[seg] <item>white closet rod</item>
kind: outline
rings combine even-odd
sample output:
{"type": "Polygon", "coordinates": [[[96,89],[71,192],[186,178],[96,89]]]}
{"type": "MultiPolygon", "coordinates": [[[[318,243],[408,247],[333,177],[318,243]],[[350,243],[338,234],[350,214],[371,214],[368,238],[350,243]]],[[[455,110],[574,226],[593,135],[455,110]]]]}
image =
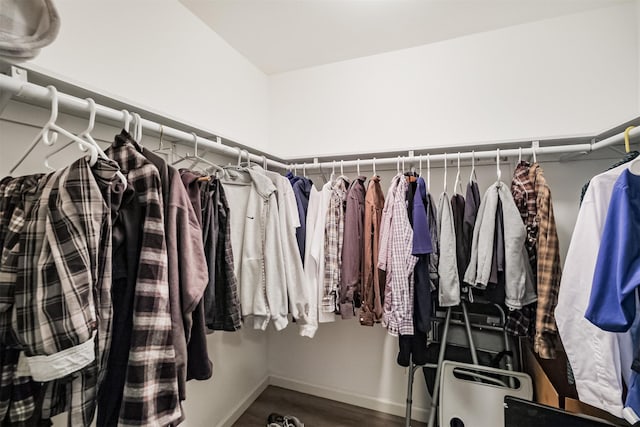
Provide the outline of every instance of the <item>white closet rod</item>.
{"type": "MultiPolygon", "coordinates": [[[[581,153],[585,154],[608,147],[624,143],[624,131],[602,140],[588,143],[571,144],[532,148],[499,149],[500,157],[517,157],[521,155],[533,155],[534,151],[536,155],[555,154],[581,153]]],[[[303,163],[299,162],[289,163],[289,166],[295,166],[299,168],[304,164],[308,167],[320,167],[324,168],[341,167],[373,166],[375,161],[375,166],[388,165],[396,165],[403,162],[416,162],[422,157],[424,167],[427,157],[426,153],[410,156],[399,155],[395,157],[360,160],[331,161],[303,163]]],[[[471,160],[496,159],[497,149],[492,150],[460,152],[460,160],[471,160]]],[[[446,153],[429,155],[432,166],[439,167],[433,163],[447,159],[453,161],[458,159],[458,151],[452,151],[446,153]]],[[[629,132],[629,137],[631,141],[640,136],[640,125],[629,132]]],[[[534,143],[527,141],[528,146],[534,143]]],[[[508,144],[514,146],[513,141],[508,144]]]]}
{"type": "MultiPolygon", "coordinates": [[[[30,83],[18,78],[0,74],[0,91],[7,91],[13,94],[12,98],[29,103],[45,103],[50,100],[50,93],[46,87],[30,83]]],[[[178,139],[177,143],[193,147],[194,139],[192,134],[143,118],[141,122],[143,129],[159,135],[161,131],[165,137],[178,139]]],[[[90,113],[90,103],[84,99],[58,92],[60,110],[78,113],[90,113]]],[[[232,147],[197,136],[198,147],[236,158],[240,153],[238,148],[232,147]]],[[[96,121],[112,121],[124,123],[126,114],[122,111],[102,105],[96,103],[96,121]]],[[[267,165],[271,168],[286,168],[287,164],[267,158],[267,165]]],[[[262,155],[249,154],[252,162],[262,165],[263,159],[262,155]]],[[[246,149],[242,154],[243,162],[246,158],[246,149]]],[[[129,113],[136,112],[133,106],[129,113]]]]}
{"type": "MultiPolygon", "coordinates": [[[[0,91],[4,92],[0,98],[6,97],[8,92],[12,98],[29,103],[45,104],[49,101],[50,93],[46,87],[30,83],[21,78],[0,74],[0,91]]],[[[290,162],[266,158],[269,167],[287,169],[293,166],[301,167],[303,164],[310,168],[315,167],[331,168],[335,165],[345,167],[370,166],[397,165],[398,156],[384,158],[338,161],[325,161],[319,162],[315,159],[304,162],[300,161],[290,162]]],[[[536,155],[578,153],[587,153],[624,142],[624,132],[622,132],[597,142],[539,147],[535,149],[536,155]]],[[[184,145],[191,146],[194,141],[192,134],[146,119],[141,119],[143,129],[159,135],[161,130],[165,136],[178,139],[177,143],[184,145]]],[[[87,100],[63,93],[59,93],[59,104],[62,110],[78,113],[88,113],[90,106],[87,100]]],[[[239,156],[239,148],[233,147],[198,136],[198,145],[212,151],[233,157],[239,156]]],[[[97,110],[96,120],[102,121],[106,120],[125,123],[125,112],[102,105],[96,104],[97,110]]],[[[488,150],[472,152],[460,152],[460,160],[467,160],[496,159],[497,150],[488,150]]],[[[500,156],[510,157],[533,154],[534,148],[500,149],[500,156]]],[[[264,159],[262,155],[249,154],[251,161],[261,165],[264,159]]],[[[427,154],[421,154],[412,156],[404,156],[405,161],[414,162],[418,160],[421,155],[424,161],[427,154]]],[[[443,161],[446,154],[431,154],[429,157],[432,162],[443,161]]],[[[628,133],[631,139],[640,136],[640,127],[636,127],[628,133]]],[[[458,152],[446,153],[447,159],[458,159],[458,152]]],[[[509,142],[509,146],[514,146],[514,142],[509,142]]],[[[533,144],[527,140],[526,145],[533,144]]],[[[135,112],[134,106],[130,112],[135,112]]],[[[242,159],[246,159],[245,153],[242,159]]]]}

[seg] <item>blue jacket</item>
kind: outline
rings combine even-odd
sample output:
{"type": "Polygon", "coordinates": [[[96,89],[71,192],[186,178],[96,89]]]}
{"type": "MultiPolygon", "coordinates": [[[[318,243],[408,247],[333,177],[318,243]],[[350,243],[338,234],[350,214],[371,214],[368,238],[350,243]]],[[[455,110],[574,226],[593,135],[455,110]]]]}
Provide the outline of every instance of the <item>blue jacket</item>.
{"type": "Polygon", "coordinates": [[[624,332],[632,325],[636,313],[635,290],[640,284],[640,176],[633,175],[629,170],[624,170],[614,185],[603,232],[594,274],[589,304],[584,317],[603,330],[614,332],[624,332]]]}

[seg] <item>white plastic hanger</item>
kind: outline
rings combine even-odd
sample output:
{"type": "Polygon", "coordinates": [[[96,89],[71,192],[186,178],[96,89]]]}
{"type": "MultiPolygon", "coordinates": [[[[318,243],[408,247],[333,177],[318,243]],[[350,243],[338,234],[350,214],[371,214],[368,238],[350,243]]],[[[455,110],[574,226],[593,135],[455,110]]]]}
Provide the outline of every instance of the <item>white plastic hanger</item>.
{"type": "Polygon", "coordinates": [[[336,163],[334,159],[332,162],[332,171],[330,177],[330,182],[333,184],[335,181],[336,176],[335,175],[335,169],[336,163]]]}
{"type": "Polygon", "coordinates": [[[522,161],[522,147],[520,146],[518,150],[518,163],[519,165],[522,161]]]}
{"type": "Polygon", "coordinates": [[[457,157],[457,171],[455,180],[454,185],[454,193],[460,189],[459,194],[462,194],[462,185],[460,177],[460,156],[461,156],[460,152],[458,152],[457,157]]]}
{"type": "Polygon", "coordinates": [[[160,127],[160,131],[158,148],[153,150],[152,151],[152,152],[162,154],[169,154],[169,160],[172,165],[174,162],[174,156],[176,155],[173,146],[165,147],[164,146],[164,127],[161,123],[160,127]]]}
{"type": "MultiPolygon", "coordinates": [[[[91,98],[87,98],[87,102],[89,103],[90,111],[90,117],[88,126],[79,136],[90,143],[96,150],[98,155],[105,160],[109,159],[108,157],[102,150],[91,134],[95,126],[96,108],[95,101],[91,98]]],[[[126,188],[127,185],[127,179],[119,169],[116,174],[120,179],[122,183],[126,188]]]]}
{"type": "Polygon", "coordinates": [[[443,192],[446,193],[447,193],[447,153],[444,153],[444,179],[443,192]]]}
{"type": "Polygon", "coordinates": [[[198,154],[198,137],[195,132],[190,132],[193,138],[194,144],[194,155],[187,154],[183,157],[174,162],[173,165],[185,160],[192,160],[193,162],[189,168],[193,168],[200,163],[204,163],[216,171],[224,171],[224,168],[214,163],[203,157],[198,154]]]}
{"type": "Polygon", "coordinates": [[[50,117],[29,147],[9,172],[11,174],[22,164],[25,159],[41,141],[46,145],[50,146],[54,144],[60,134],[90,149],[90,165],[93,166],[97,161],[99,151],[106,157],[96,144],[95,147],[83,139],[77,136],[57,125],[56,122],[58,115],[58,94],[57,89],[53,86],[47,87],[51,95],[51,115],[50,117]]]}
{"type": "Polygon", "coordinates": [[[240,162],[239,167],[251,167],[251,159],[249,151],[246,149],[241,149],[241,156],[243,152],[245,155],[246,153],[246,162],[240,162]]]}
{"type": "Polygon", "coordinates": [[[131,116],[131,115],[128,110],[124,109],[120,111],[124,114],[123,130],[124,129],[128,134],[130,130],[131,116]]]}
{"type": "Polygon", "coordinates": [[[142,121],[141,116],[137,113],[133,112],[135,113],[132,113],[134,126],[133,131],[133,138],[141,147],[142,133],[142,121]]]}
{"type": "MultiPolygon", "coordinates": [[[[106,160],[109,159],[92,136],[91,133],[95,126],[95,121],[97,110],[95,102],[92,98],[87,98],[86,100],[89,106],[90,115],[87,128],[76,136],[81,140],[74,139],[64,146],[58,149],[45,158],[45,166],[51,168],[48,161],[49,157],[61,151],[65,148],[74,143],[78,143],[79,148],[83,151],[92,150],[90,164],[92,167],[97,161],[97,155],[106,160]],[[95,152],[95,162],[92,160],[95,152]]],[[[126,188],[127,183],[127,179],[119,169],[116,174],[126,188]]],[[[64,135],[64,131],[60,133],[64,135]]]]}
{"type": "Polygon", "coordinates": [[[428,153],[427,156],[427,191],[430,191],[431,170],[430,165],[430,153],[428,153]]]}
{"type": "Polygon", "coordinates": [[[306,178],[307,178],[306,169],[306,162],[303,162],[303,177],[306,178]]]}
{"type": "Polygon", "coordinates": [[[532,142],[532,149],[533,163],[537,163],[536,149],[535,145],[536,144],[532,142]]]}
{"type": "Polygon", "coordinates": [[[262,155],[263,167],[264,170],[267,171],[267,167],[268,167],[266,156],[262,155]]]}
{"type": "Polygon", "coordinates": [[[358,176],[362,175],[360,173],[360,160],[358,157],[356,164],[357,172],[357,176],[358,176]]]}
{"type": "Polygon", "coordinates": [[[376,159],[374,156],[372,161],[373,175],[376,176],[377,176],[376,167],[376,159]]]}
{"type": "Polygon", "coordinates": [[[470,175],[469,183],[472,184],[474,180],[477,181],[477,178],[475,166],[475,151],[472,151],[472,167],[470,175]]]}
{"type": "MultiPolygon", "coordinates": [[[[92,139],[90,135],[95,125],[96,106],[94,100],[90,98],[85,99],[89,105],[89,109],[90,115],[87,128],[77,135],[78,137],[82,137],[87,134],[92,139]]],[[[56,170],[49,164],[49,159],[58,153],[64,150],[72,144],[76,144],[81,151],[85,152],[89,149],[86,145],[78,143],[73,140],[61,147],[49,153],[44,159],[44,166],[51,170],[56,170]]]]}
{"type": "Polygon", "coordinates": [[[422,177],[422,155],[419,155],[419,177],[422,177]]]}
{"type": "Polygon", "coordinates": [[[499,183],[501,180],[500,158],[500,148],[496,149],[496,158],[497,176],[497,182],[499,183]]]}

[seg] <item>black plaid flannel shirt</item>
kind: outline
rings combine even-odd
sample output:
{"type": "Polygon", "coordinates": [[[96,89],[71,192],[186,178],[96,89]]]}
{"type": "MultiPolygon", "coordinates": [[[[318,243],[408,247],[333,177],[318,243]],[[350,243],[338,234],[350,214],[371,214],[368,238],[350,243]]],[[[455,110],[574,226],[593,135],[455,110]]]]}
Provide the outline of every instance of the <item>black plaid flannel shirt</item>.
{"type": "Polygon", "coordinates": [[[124,426],[166,426],[182,418],[178,400],[178,386],[175,353],[171,338],[172,325],[170,313],[167,265],[167,253],[164,232],[163,206],[161,197],[162,187],[157,169],[134,148],[127,133],[116,136],[116,140],[105,153],[117,163],[134,189],[143,213],[141,250],[134,299],[133,328],[126,379],[118,424],[124,426]]]}

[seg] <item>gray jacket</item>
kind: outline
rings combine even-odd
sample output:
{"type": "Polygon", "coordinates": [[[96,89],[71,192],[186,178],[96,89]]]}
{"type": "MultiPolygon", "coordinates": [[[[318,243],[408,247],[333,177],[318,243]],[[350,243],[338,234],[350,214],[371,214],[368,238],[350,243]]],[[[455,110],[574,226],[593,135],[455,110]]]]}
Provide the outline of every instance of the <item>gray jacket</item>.
{"type": "Polygon", "coordinates": [[[491,271],[495,225],[495,221],[498,199],[502,200],[503,208],[505,255],[505,304],[511,309],[519,309],[537,300],[532,273],[524,243],[526,238],[526,230],[512,196],[509,187],[502,182],[498,182],[486,191],[479,209],[474,229],[470,263],[463,280],[479,289],[485,289],[487,285],[491,271]]]}
{"type": "Polygon", "coordinates": [[[451,205],[447,192],[441,194],[438,207],[438,221],[440,253],[438,268],[439,280],[439,304],[444,307],[455,306],[460,303],[460,282],[457,263],[456,252],[456,238],[451,205]]]}

